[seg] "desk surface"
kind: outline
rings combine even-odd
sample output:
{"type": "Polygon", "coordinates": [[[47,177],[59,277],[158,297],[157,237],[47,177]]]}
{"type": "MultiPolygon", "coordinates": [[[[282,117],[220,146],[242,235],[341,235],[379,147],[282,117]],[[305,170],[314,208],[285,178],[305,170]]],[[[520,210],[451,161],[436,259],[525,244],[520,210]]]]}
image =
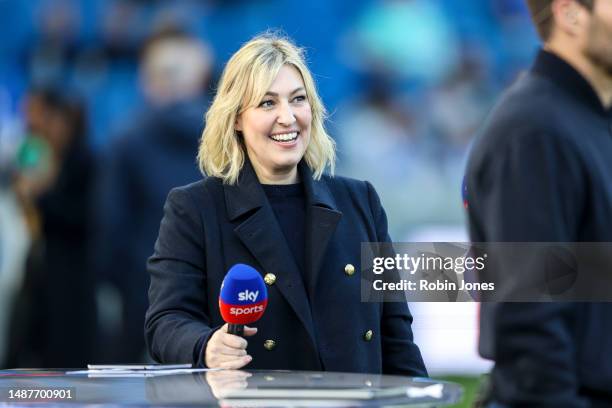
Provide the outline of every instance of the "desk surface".
{"type": "Polygon", "coordinates": [[[0,404],[16,402],[21,406],[38,406],[52,402],[54,406],[61,405],[71,406],[89,404],[98,404],[114,406],[127,405],[147,406],[274,407],[288,406],[297,407],[397,406],[416,407],[442,407],[459,401],[462,391],[460,385],[426,379],[382,375],[321,372],[260,371],[256,370],[240,371],[213,371],[185,374],[119,377],[91,377],[86,374],[76,375],[66,375],[64,370],[0,370],[0,404]],[[65,399],[66,393],[56,393],[57,398],[50,401],[41,399],[45,394],[20,394],[22,398],[14,398],[18,389],[34,390],[39,389],[72,390],[72,399],[65,399]]]}

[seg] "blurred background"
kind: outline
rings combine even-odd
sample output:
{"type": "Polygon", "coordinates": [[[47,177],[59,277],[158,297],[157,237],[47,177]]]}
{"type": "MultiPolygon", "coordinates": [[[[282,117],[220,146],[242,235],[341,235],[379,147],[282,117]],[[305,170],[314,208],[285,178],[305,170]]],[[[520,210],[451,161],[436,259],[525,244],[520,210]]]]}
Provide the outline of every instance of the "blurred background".
{"type": "MultiPolygon", "coordinates": [[[[145,262],[153,247],[168,189],[199,179],[195,156],[204,115],[225,60],[249,38],[268,29],[280,29],[305,48],[322,97],[330,113],[328,128],[338,144],[339,174],[371,181],[379,192],[389,218],[391,237],[396,241],[467,241],[460,182],[470,142],[500,92],[528,67],[538,43],[522,0],[401,0],[375,1],[353,0],[225,0],[0,0],[0,319],[0,367],[81,367],[89,363],[148,361],[143,341],[143,322],[148,284],[145,262]]],[[[412,304],[415,335],[431,374],[473,377],[488,370],[489,364],[476,356],[477,305],[465,303],[412,304]]]]}

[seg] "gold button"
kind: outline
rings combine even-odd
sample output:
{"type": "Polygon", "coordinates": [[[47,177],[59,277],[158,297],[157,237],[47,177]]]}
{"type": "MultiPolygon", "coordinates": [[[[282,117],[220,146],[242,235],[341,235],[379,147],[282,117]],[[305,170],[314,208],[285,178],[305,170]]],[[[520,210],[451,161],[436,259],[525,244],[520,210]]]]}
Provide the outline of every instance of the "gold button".
{"type": "Polygon", "coordinates": [[[355,267],[351,264],[347,264],[344,269],[345,273],[349,276],[352,276],[355,272],[355,267]]]}
{"type": "Polygon", "coordinates": [[[264,341],[264,348],[269,351],[274,349],[276,345],[276,342],[273,340],[269,339],[264,341]]]}
{"type": "Polygon", "coordinates": [[[275,275],[271,273],[267,273],[264,278],[265,283],[268,285],[272,285],[274,284],[276,280],[276,276],[275,275]]]}
{"type": "Polygon", "coordinates": [[[367,330],[364,334],[363,338],[364,338],[365,341],[371,341],[371,340],[373,336],[373,331],[371,330],[367,330]]]}

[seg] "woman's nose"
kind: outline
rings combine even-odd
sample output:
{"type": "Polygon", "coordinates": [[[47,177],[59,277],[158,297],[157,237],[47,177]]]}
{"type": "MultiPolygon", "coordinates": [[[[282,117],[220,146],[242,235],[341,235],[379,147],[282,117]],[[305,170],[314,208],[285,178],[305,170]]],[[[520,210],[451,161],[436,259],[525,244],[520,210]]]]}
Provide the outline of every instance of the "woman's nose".
{"type": "Polygon", "coordinates": [[[289,103],[283,103],[280,105],[279,114],[277,120],[278,123],[282,125],[287,126],[292,124],[296,121],[294,113],[292,108],[289,103]]]}

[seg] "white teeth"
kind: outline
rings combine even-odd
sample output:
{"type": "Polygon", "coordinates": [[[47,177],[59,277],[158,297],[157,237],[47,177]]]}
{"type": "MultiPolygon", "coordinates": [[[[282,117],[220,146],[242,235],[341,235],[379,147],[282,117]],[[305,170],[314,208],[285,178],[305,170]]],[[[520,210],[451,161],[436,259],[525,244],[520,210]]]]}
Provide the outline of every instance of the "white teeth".
{"type": "Polygon", "coordinates": [[[282,142],[288,141],[292,141],[296,139],[298,134],[298,132],[290,132],[292,133],[279,134],[270,136],[273,140],[278,141],[284,141],[282,142]]]}

